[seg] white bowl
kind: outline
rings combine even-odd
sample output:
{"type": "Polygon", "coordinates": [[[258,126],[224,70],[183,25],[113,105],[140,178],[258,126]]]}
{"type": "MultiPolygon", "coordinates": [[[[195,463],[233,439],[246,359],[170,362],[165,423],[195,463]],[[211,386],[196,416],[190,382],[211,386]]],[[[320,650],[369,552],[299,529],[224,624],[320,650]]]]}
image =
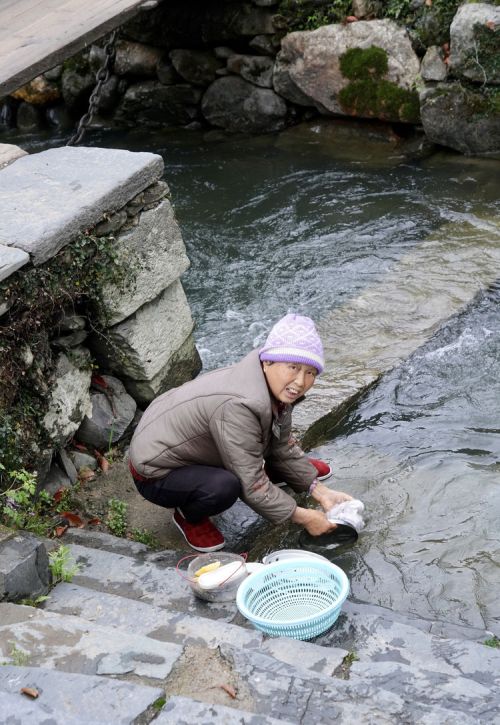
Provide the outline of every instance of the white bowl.
{"type": "Polygon", "coordinates": [[[193,559],[190,563],[186,573],[186,577],[193,592],[199,598],[207,601],[216,602],[235,600],[237,590],[239,585],[248,575],[244,558],[236,554],[217,551],[216,552],[201,554],[193,559]],[[199,585],[198,578],[193,575],[202,567],[202,566],[218,561],[222,566],[232,562],[240,562],[240,567],[224,581],[216,587],[208,589],[203,588],[199,585]]]}

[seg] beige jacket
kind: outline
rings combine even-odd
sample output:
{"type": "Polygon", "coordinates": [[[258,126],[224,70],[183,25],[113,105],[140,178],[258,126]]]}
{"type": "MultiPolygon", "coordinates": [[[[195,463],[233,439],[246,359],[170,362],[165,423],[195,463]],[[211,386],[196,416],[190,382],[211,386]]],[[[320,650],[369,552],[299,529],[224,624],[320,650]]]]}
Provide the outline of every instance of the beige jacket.
{"type": "Polygon", "coordinates": [[[194,380],[161,395],[151,403],[145,412],[133,436],[130,448],[130,460],[136,471],[146,478],[162,478],[173,469],[189,465],[208,465],[228,469],[240,479],[242,490],[241,498],[260,515],[277,524],[289,519],[295,511],[296,501],[280,488],[272,484],[264,470],[264,463],[275,479],[285,481],[297,492],[306,491],[318,473],[298,446],[289,443],[292,407],[287,405],[278,419],[273,419],[270,395],[258,356],[258,350],[254,350],[237,364],[199,376],[194,380]]]}

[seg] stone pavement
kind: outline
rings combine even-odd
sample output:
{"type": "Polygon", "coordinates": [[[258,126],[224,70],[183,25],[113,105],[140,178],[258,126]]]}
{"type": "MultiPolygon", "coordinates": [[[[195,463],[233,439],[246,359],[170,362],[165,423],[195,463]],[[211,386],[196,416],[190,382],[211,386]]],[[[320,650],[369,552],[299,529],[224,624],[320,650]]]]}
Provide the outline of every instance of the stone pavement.
{"type": "Polygon", "coordinates": [[[82,570],[70,583],[58,583],[40,609],[7,602],[0,603],[0,723],[85,725],[123,723],[220,723],[249,725],[347,723],[416,723],[424,725],[500,723],[500,651],[483,645],[486,632],[408,617],[383,608],[348,601],[335,627],[312,643],[281,638],[271,639],[251,627],[238,613],[234,602],[208,603],[194,598],[188,584],[174,568],[182,553],[171,551],[151,552],[145,546],[107,535],[79,531],[69,549],[82,570]],[[24,687],[34,688],[40,695],[34,700],[19,691],[24,687]]]}

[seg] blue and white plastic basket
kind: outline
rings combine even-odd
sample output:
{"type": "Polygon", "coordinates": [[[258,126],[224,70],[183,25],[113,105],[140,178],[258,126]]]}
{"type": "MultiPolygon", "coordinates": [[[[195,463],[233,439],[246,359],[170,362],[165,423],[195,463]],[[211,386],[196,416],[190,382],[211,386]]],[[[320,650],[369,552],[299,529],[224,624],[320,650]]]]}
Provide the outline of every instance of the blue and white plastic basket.
{"type": "Polygon", "coordinates": [[[304,640],[311,639],[326,631],[334,624],[349,593],[349,581],[342,569],[326,560],[307,558],[297,558],[278,561],[247,577],[238,588],[236,600],[239,611],[258,629],[271,636],[281,636],[304,640]]]}

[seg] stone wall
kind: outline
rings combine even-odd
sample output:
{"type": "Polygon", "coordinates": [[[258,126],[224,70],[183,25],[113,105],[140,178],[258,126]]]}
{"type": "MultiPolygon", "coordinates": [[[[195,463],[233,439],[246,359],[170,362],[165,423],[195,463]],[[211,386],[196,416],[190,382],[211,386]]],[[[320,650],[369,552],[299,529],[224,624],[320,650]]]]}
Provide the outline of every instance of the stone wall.
{"type": "MultiPolygon", "coordinates": [[[[229,132],[258,133],[273,132],[317,114],[366,118],[421,126],[430,140],[469,154],[500,153],[499,71],[500,43],[500,7],[494,3],[460,3],[456,0],[415,0],[397,5],[368,0],[332,4],[327,0],[170,0],[120,28],[112,74],[103,87],[94,127],[180,126],[190,129],[219,128],[229,132]],[[309,28],[290,33],[295,26],[309,28]]],[[[95,84],[95,74],[105,55],[102,42],[39,77],[4,101],[0,108],[0,122],[29,131],[45,124],[69,129],[87,108],[89,96],[95,84]]]]}
{"type": "Polygon", "coordinates": [[[82,462],[76,449],[66,456],[65,447],[74,438],[94,449],[104,450],[127,436],[142,407],[158,394],[195,376],[201,365],[192,337],[193,319],[179,278],[190,265],[169,196],[168,186],[162,178],[164,161],[155,154],[110,149],[61,147],[27,156],[14,146],[0,146],[0,339],[2,384],[0,394],[0,457],[7,469],[18,454],[19,463],[47,478],[49,487],[61,484],[61,468],[73,481],[82,462]],[[88,286],[88,265],[94,264],[98,284],[88,286]],[[101,252],[103,263],[120,272],[118,276],[98,267],[101,252]],[[54,268],[54,288],[50,287],[52,264],[54,268]],[[20,299],[19,290],[25,290],[26,299],[20,299]],[[31,287],[21,285],[29,278],[31,287]]]}

